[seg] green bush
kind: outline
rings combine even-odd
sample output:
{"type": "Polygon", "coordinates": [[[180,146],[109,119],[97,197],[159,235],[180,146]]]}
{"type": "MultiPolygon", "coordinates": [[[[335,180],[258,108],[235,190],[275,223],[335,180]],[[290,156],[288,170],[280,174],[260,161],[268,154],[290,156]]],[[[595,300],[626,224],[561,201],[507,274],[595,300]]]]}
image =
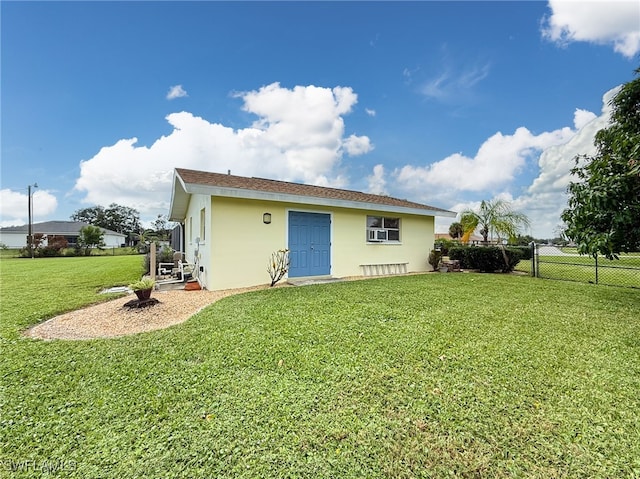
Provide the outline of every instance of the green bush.
{"type": "Polygon", "coordinates": [[[441,239],[437,239],[434,244],[435,249],[439,249],[443,256],[450,256],[449,252],[451,248],[461,246],[461,242],[457,240],[441,239]]]}
{"type": "Polygon", "coordinates": [[[508,264],[505,264],[502,248],[491,246],[487,247],[467,246],[453,247],[449,250],[449,255],[450,259],[460,261],[461,268],[468,269],[475,269],[481,272],[492,272],[499,271],[504,273],[511,272],[522,258],[522,253],[519,249],[508,247],[503,250],[507,257],[508,264]]]}
{"type": "Polygon", "coordinates": [[[466,246],[458,246],[449,248],[448,255],[451,260],[458,260],[460,263],[460,267],[464,269],[474,269],[471,265],[469,254],[470,247],[466,246]]]}
{"type": "Polygon", "coordinates": [[[509,249],[516,250],[520,251],[521,255],[521,260],[531,260],[532,254],[531,247],[529,246],[509,246],[509,249]]]}
{"type": "MultiPolygon", "coordinates": [[[[156,265],[160,263],[173,263],[173,255],[175,251],[170,247],[165,245],[156,250],[156,265]]],[[[151,256],[148,251],[143,259],[143,267],[146,274],[150,273],[150,268],[151,256]]]]}
{"type": "Polygon", "coordinates": [[[430,253],[428,259],[428,263],[432,266],[433,270],[437,270],[443,255],[441,251],[438,251],[434,249],[430,253]]]}

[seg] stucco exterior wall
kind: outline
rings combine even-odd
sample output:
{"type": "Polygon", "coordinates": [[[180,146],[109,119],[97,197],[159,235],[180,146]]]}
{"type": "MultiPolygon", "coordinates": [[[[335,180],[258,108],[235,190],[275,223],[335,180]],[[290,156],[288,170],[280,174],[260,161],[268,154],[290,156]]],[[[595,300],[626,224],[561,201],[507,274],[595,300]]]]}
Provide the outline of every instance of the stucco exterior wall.
{"type": "Polygon", "coordinates": [[[271,280],[267,270],[268,260],[273,252],[287,247],[287,229],[285,208],[281,204],[261,201],[240,200],[229,198],[212,198],[212,222],[213,240],[211,244],[212,262],[209,289],[220,289],[265,284],[271,280]],[[265,212],[271,213],[271,224],[265,224],[262,217],[265,212]]]}
{"type": "Polygon", "coordinates": [[[288,247],[288,211],[299,211],[331,214],[331,275],[335,277],[363,275],[362,264],[406,263],[408,272],[429,271],[428,254],[434,242],[434,217],[428,216],[393,214],[373,211],[341,208],[325,208],[294,204],[198,195],[191,196],[185,223],[185,251],[187,260],[193,263],[199,245],[199,264],[204,270],[199,273],[201,282],[207,289],[215,290],[266,284],[271,281],[266,269],[268,260],[273,252],[288,247]],[[401,239],[399,243],[369,243],[366,239],[366,219],[368,215],[400,217],[400,230],[401,239]],[[271,214],[271,224],[263,224],[263,215],[266,211],[271,214]],[[202,239],[201,218],[204,209],[204,240],[202,239]],[[200,244],[194,241],[200,236],[200,244]]]}
{"type": "Polygon", "coordinates": [[[188,263],[196,264],[203,270],[198,273],[201,283],[210,289],[212,289],[208,284],[208,276],[210,271],[211,253],[210,249],[211,239],[211,197],[207,195],[199,195],[195,194],[191,196],[185,219],[184,229],[185,239],[184,249],[185,259],[188,263]],[[201,213],[204,209],[204,224],[201,213]],[[203,239],[201,231],[206,232],[203,239]]]}
{"type": "Polygon", "coordinates": [[[335,210],[333,218],[333,234],[332,251],[333,255],[332,270],[332,275],[337,277],[346,276],[357,276],[363,274],[362,265],[371,264],[388,264],[407,263],[407,272],[418,272],[430,270],[427,260],[434,241],[434,217],[394,214],[364,210],[335,210]],[[400,243],[371,243],[366,241],[366,216],[400,217],[400,243]]]}

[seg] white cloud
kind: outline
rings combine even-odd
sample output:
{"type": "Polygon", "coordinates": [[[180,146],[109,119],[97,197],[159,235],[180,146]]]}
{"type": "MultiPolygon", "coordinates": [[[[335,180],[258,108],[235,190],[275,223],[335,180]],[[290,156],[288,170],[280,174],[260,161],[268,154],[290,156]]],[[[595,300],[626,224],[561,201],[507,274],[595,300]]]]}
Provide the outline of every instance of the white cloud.
{"type": "Polygon", "coordinates": [[[384,195],[388,195],[386,187],[386,181],[384,177],[384,166],[381,164],[379,164],[374,166],[372,175],[367,177],[368,183],[368,192],[373,194],[384,195]]]}
{"type": "Polygon", "coordinates": [[[331,89],[312,86],[297,86],[292,89],[282,88],[277,82],[257,90],[235,94],[244,101],[242,108],[258,117],[250,127],[236,130],[184,112],[170,114],[165,118],[174,129],[171,133],[156,140],[150,147],[136,146],[137,138],[123,139],[113,145],[104,147],[92,158],[80,164],[81,172],[74,189],[85,194],[84,201],[91,204],[107,205],[113,202],[136,208],[144,215],[166,213],[169,203],[172,173],[175,167],[181,167],[222,172],[229,170],[238,175],[259,176],[342,188],[348,181],[336,173],[344,155],[362,154],[373,149],[368,137],[353,135],[345,139],[343,115],[350,113],[357,100],[357,95],[349,88],[338,87],[331,89]]]}
{"type": "MultiPolygon", "coordinates": [[[[455,154],[431,165],[423,166],[408,165],[393,172],[394,186],[400,189],[400,193],[393,191],[394,196],[404,194],[429,204],[435,204],[457,212],[469,207],[474,208],[479,205],[478,197],[489,200],[499,197],[511,201],[514,208],[527,214],[532,224],[531,234],[540,238],[553,238],[556,227],[561,223],[560,215],[567,205],[567,186],[572,179],[570,172],[578,155],[591,155],[595,153],[594,139],[597,132],[608,126],[611,112],[610,102],[621,87],[617,87],[605,93],[602,99],[603,106],[600,115],[577,108],[574,113],[574,129],[568,127],[535,135],[522,126],[512,135],[497,133],[484,142],[474,157],[455,154]],[[531,165],[537,159],[538,175],[522,191],[511,191],[514,179],[527,162],[531,165]]],[[[436,218],[436,232],[445,233],[453,220],[445,218],[436,218]]]]}
{"type": "Polygon", "coordinates": [[[574,125],[577,131],[581,129],[586,125],[597,117],[594,113],[586,110],[580,109],[576,109],[574,115],[574,125]]]}
{"type": "Polygon", "coordinates": [[[426,166],[416,166],[408,165],[396,171],[395,175],[398,182],[411,192],[441,187],[456,191],[473,191],[477,192],[501,187],[509,183],[525,165],[527,158],[551,146],[566,142],[574,133],[569,127],[535,135],[525,128],[520,126],[512,135],[505,135],[499,132],[495,134],[483,143],[474,157],[468,157],[458,152],[442,160],[426,166]]]}
{"type": "MultiPolygon", "coordinates": [[[[619,90],[618,87],[607,92],[603,97],[603,106],[601,114],[596,117],[593,113],[587,112],[580,115],[591,120],[583,124],[581,128],[568,142],[550,147],[543,152],[538,159],[539,175],[534,179],[524,195],[516,199],[518,206],[526,211],[540,236],[553,238],[555,228],[561,223],[560,215],[567,205],[567,187],[570,181],[576,181],[570,176],[570,171],[575,165],[575,158],[579,155],[593,155],[596,151],[594,144],[594,139],[597,132],[608,126],[611,112],[610,101],[619,90]]],[[[577,120],[576,125],[581,123],[577,120]]]]}
{"type": "Polygon", "coordinates": [[[587,1],[549,0],[549,7],[552,13],[543,20],[542,31],[543,37],[562,45],[577,41],[583,41],[606,45],[613,45],[614,50],[628,58],[634,57],[640,50],[640,7],[637,0],[597,1],[587,1]]]}
{"type": "MultiPolygon", "coordinates": [[[[589,111],[576,109],[573,122],[578,130],[565,141],[547,146],[539,156],[537,161],[539,173],[520,196],[512,196],[511,192],[505,190],[496,195],[489,195],[484,199],[492,199],[498,197],[511,201],[514,208],[527,214],[532,224],[532,235],[539,238],[554,238],[556,227],[561,224],[560,215],[567,205],[567,187],[570,181],[575,180],[569,173],[575,165],[575,158],[581,155],[591,155],[595,154],[594,138],[598,131],[608,126],[611,112],[610,101],[621,87],[617,87],[607,92],[602,99],[603,105],[601,114],[597,116],[589,111]]],[[[450,199],[450,209],[458,212],[466,208],[476,208],[480,202],[450,199]]],[[[452,219],[436,218],[436,232],[447,232],[452,219]]],[[[433,186],[430,191],[431,195],[438,194],[433,186]]],[[[484,189],[480,194],[491,192],[484,189]]],[[[423,184],[422,188],[430,189],[423,184]]]]}
{"type": "Polygon", "coordinates": [[[365,136],[351,135],[343,141],[343,147],[346,152],[351,156],[356,156],[364,154],[369,152],[373,150],[373,146],[371,143],[369,138],[365,136]]]}
{"type": "MultiPolygon", "coordinates": [[[[0,191],[0,218],[2,218],[1,226],[20,226],[28,223],[28,193],[6,189],[0,191]]],[[[37,221],[53,213],[57,208],[57,198],[46,190],[35,190],[32,194],[32,198],[33,216],[32,221],[37,221]]]]}
{"type": "Polygon", "coordinates": [[[376,115],[376,111],[372,109],[366,108],[365,109],[366,114],[372,117],[375,117],[376,115]]]}
{"type": "Polygon", "coordinates": [[[187,92],[183,89],[182,85],[176,85],[170,87],[169,91],[166,96],[167,101],[168,100],[172,100],[177,98],[186,97],[188,96],[187,92]]]}

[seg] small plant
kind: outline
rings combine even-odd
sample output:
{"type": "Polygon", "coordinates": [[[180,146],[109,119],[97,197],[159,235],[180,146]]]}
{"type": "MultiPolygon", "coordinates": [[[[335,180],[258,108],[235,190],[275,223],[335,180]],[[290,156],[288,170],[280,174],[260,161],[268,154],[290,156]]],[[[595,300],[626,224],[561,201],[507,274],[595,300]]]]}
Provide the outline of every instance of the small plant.
{"type": "Polygon", "coordinates": [[[430,253],[428,258],[428,262],[432,267],[434,271],[438,270],[442,257],[442,252],[434,249],[430,253]]]}
{"type": "Polygon", "coordinates": [[[139,291],[153,289],[155,286],[155,281],[150,278],[142,278],[142,279],[133,283],[132,283],[128,286],[131,290],[135,291],[139,291]]]}
{"type": "Polygon", "coordinates": [[[271,254],[270,259],[268,263],[267,270],[271,278],[271,282],[270,287],[272,287],[283,278],[288,271],[290,263],[289,253],[289,249],[281,249],[271,254]]]}

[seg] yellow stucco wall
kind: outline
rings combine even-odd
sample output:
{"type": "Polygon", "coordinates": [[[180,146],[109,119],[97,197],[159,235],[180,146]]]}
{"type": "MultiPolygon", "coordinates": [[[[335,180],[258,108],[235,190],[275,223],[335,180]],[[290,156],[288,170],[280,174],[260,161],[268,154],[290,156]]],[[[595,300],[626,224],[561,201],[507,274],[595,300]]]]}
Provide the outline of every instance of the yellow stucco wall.
{"type": "Polygon", "coordinates": [[[288,247],[287,220],[289,211],[300,211],[326,213],[331,215],[331,273],[332,277],[358,276],[363,274],[362,264],[407,263],[408,272],[426,271],[430,269],[427,259],[434,242],[434,218],[415,215],[403,215],[352,209],[319,207],[253,200],[192,195],[185,224],[186,248],[187,259],[191,261],[195,252],[195,237],[200,235],[200,210],[205,209],[205,240],[200,243],[200,264],[205,269],[199,276],[207,289],[215,290],[264,284],[271,282],[266,269],[268,260],[273,251],[288,247]],[[401,243],[367,243],[366,238],[366,219],[368,215],[401,217],[401,243]],[[264,224],[262,217],[266,211],[272,214],[272,224],[264,224]]]}
{"type": "Polygon", "coordinates": [[[342,209],[335,211],[333,216],[332,247],[333,258],[332,267],[332,275],[337,277],[363,275],[361,265],[368,264],[401,263],[407,263],[407,272],[413,272],[426,271],[430,269],[427,259],[434,242],[434,218],[414,215],[401,215],[371,211],[342,209]],[[401,226],[401,243],[370,243],[366,241],[366,216],[376,216],[399,217],[401,226]]]}
{"type": "Polygon", "coordinates": [[[286,248],[286,216],[283,208],[277,204],[258,201],[240,200],[216,197],[212,199],[212,213],[211,217],[213,237],[211,248],[212,259],[209,290],[222,289],[264,284],[270,282],[270,277],[266,269],[269,258],[274,251],[286,248]],[[263,215],[266,211],[272,214],[272,224],[263,224],[263,215]]]}

